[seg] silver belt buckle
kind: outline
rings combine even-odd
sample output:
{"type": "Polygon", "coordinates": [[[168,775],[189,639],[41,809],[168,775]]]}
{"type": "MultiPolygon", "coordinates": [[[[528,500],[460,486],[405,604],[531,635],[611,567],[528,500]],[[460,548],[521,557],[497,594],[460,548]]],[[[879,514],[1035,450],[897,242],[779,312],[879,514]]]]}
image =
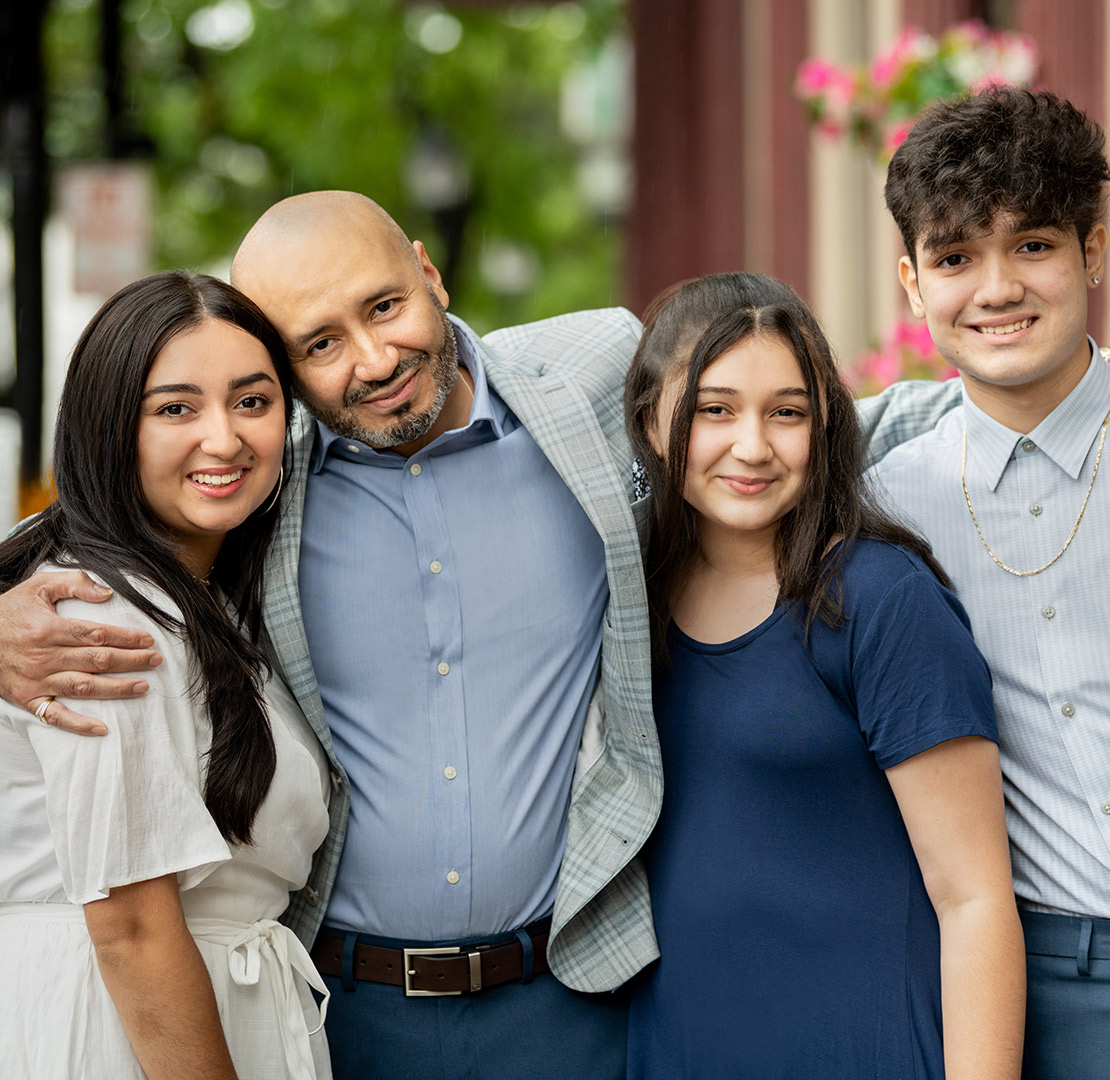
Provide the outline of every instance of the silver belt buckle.
{"type": "Polygon", "coordinates": [[[403,988],[406,997],[423,997],[460,996],[463,991],[441,991],[413,989],[411,980],[416,973],[410,966],[410,958],[422,956],[434,956],[457,955],[461,953],[461,947],[409,948],[403,949],[404,969],[403,988]]]}

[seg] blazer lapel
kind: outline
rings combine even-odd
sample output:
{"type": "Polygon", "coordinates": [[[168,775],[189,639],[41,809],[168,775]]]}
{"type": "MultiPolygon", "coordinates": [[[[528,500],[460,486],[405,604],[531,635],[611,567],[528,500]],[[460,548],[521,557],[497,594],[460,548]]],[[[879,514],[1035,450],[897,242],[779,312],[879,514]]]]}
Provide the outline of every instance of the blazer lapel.
{"type": "Polygon", "coordinates": [[[273,659],[317,736],[330,754],[330,735],[310,659],[302,618],[297,577],[306,485],[316,425],[299,405],[292,432],[292,461],[287,463],[286,495],[281,504],[282,520],[267,561],[267,578],[264,602],[265,624],[273,659]]]}

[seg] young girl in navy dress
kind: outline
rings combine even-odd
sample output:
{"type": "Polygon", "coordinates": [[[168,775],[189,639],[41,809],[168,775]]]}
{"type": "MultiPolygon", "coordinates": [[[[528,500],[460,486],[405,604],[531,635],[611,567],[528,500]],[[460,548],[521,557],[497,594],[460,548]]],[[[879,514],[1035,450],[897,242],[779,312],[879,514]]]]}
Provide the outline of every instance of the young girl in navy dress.
{"type": "Polygon", "coordinates": [[[861,488],[862,448],[852,402],[814,316],[785,284],[759,275],[732,272],[673,288],[655,303],[625,387],[629,429],[655,498],[647,568],[656,649],[655,704],[667,784],[662,815],[646,853],[662,959],[634,986],[629,1049],[629,1077],[832,1080],[1016,1079],[1020,1070],[1024,999],[1024,949],[1012,892],[989,671],[972,640],[966,615],[925,543],[878,512],[861,488]]]}

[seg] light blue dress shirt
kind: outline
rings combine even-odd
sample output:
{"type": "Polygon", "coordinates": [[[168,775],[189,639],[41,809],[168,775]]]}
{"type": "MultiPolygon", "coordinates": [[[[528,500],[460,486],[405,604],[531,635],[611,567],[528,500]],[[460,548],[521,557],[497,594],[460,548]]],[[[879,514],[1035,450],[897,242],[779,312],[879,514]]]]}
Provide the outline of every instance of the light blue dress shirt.
{"type": "Polygon", "coordinates": [[[306,635],[335,749],[352,782],[349,829],[326,921],[337,928],[409,940],[464,938],[516,929],[550,913],[565,840],[570,787],[587,707],[597,683],[602,620],[608,599],[603,543],[586,515],[523,426],[490,388],[469,331],[455,324],[460,358],[474,379],[474,399],[467,427],[448,432],[409,458],[347,440],[318,424],[305,502],[299,580],[306,635]]]}
{"type": "Polygon", "coordinates": [[[1016,893],[1022,906],[1048,912],[1110,918],[1110,460],[1108,446],[1082,521],[1069,548],[1055,564],[1033,577],[1014,577],[994,563],[976,533],[961,486],[961,448],[966,420],[968,493],[982,532],[997,557],[1015,570],[1036,570],[1054,557],[1068,537],[1090,484],[1102,428],[1110,406],[1110,369],[1095,349],[1090,367],[1072,393],[1033,431],[1024,436],[994,421],[966,398],[930,432],[892,451],[872,471],[897,509],[924,534],[953,580],[972,621],[976,641],[992,666],[1016,893]]]}

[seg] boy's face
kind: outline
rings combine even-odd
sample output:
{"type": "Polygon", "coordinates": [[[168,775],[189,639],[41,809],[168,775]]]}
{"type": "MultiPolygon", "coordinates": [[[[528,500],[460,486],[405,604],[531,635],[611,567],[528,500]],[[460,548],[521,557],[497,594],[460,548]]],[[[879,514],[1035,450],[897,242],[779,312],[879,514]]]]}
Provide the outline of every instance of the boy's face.
{"type": "Polygon", "coordinates": [[[1096,225],[1081,246],[1074,229],[1019,228],[1012,214],[997,214],[989,230],[940,248],[928,248],[919,239],[916,253],[917,269],[906,255],[900,261],[899,276],[915,316],[925,318],[934,341],[947,360],[959,369],[970,397],[982,409],[1006,425],[1027,431],[1052,411],[1077,384],[1087,369],[1090,353],[1086,339],[1087,291],[1102,274],[1108,234],[1102,224],[1096,225]]]}

